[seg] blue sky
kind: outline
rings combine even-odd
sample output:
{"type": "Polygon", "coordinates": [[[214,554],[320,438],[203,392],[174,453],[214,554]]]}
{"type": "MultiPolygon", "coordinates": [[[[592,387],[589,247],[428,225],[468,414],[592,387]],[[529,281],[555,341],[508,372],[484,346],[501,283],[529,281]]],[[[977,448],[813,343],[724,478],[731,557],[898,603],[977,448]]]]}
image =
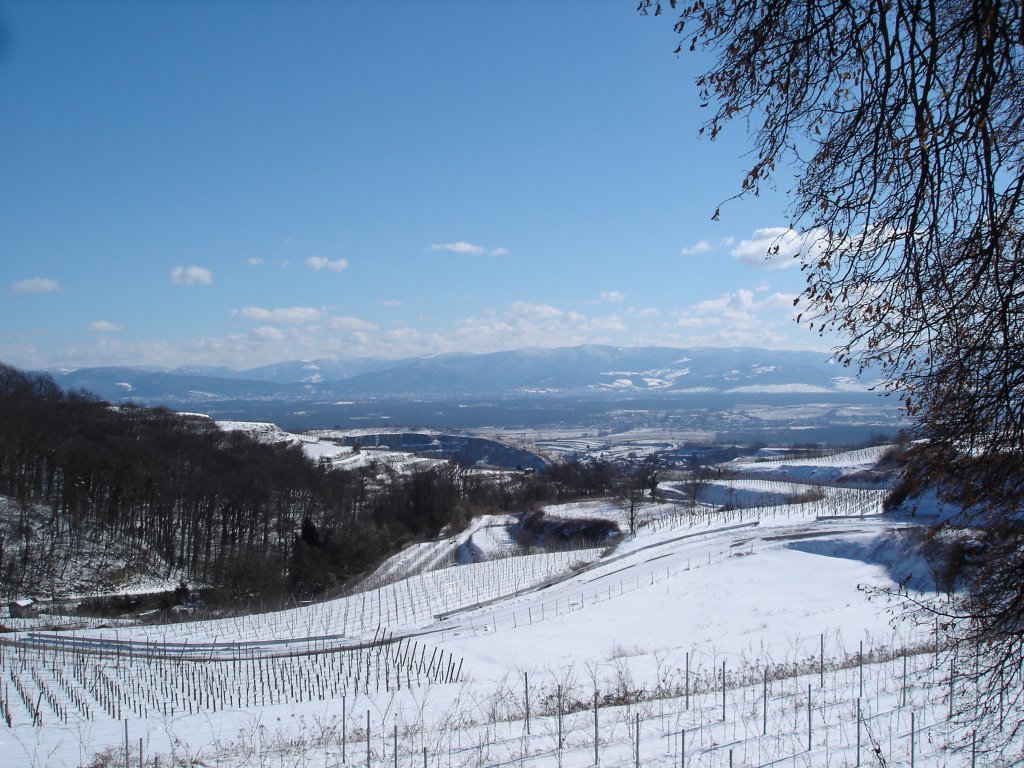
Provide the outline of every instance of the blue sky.
{"type": "Polygon", "coordinates": [[[694,54],[675,55],[671,18],[637,16],[634,1],[528,2],[13,2],[0,1],[0,360],[22,367],[206,364],[244,368],[294,358],[389,357],[587,343],[825,348],[817,334],[795,325],[792,301],[804,283],[792,260],[764,261],[771,236],[786,225],[784,189],[723,206],[720,222],[710,221],[715,207],[738,191],[748,146],[739,124],[713,143],[697,136],[703,118],[692,78],[706,62],[694,54]]]}

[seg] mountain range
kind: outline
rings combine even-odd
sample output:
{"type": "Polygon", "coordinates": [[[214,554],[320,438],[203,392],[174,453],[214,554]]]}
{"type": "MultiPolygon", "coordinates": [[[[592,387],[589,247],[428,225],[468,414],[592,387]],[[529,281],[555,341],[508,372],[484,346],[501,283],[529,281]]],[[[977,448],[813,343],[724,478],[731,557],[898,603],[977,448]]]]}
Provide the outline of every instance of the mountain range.
{"type": "Polygon", "coordinates": [[[587,345],[562,348],[528,348],[484,354],[455,353],[395,360],[368,358],[341,360],[296,360],[242,370],[219,367],[187,366],[172,369],[149,367],[95,367],[49,371],[64,389],[86,389],[109,401],[176,406],[189,403],[247,399],[295,401],[356,398],[538,396],[664,395],[754,393],[837,393],[867,390],[873,382],[860,381],[822,352],[727,348],[622,347],[587,345]]]}

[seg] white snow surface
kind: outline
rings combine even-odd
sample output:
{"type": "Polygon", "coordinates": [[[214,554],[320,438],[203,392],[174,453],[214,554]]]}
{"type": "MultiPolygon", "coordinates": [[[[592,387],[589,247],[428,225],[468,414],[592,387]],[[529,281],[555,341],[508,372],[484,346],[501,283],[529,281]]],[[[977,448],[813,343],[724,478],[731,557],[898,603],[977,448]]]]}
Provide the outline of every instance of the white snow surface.
{"type": "Polygon", "coordinates": [[[832,454],[827,456],[799,459],[784,457],[766,461],[752,461],[748,459],[738,459],[725,466],[729,468],[751,471],[776,471],[780,466],[817,468],[822,467],[842,469],[848,473],[872,468],[892,446],[888,445],[880,445],[832,454]]]}
{"type": "MultiPolygon", "coordinates": [[[[593,692],[603,698],[598,733],[601,766],[678,766],[684,730],[688,736],[687,766],[726,766],[737,751],[740,765],[855,765],[855,703],[860,700],[868,726],[862,756],[865,765],[875,744],[888,765],[909,765],[911,748],[918,766],[961,765],[964,757],[945,748],[964,735],[947,715],[930,657],[915,650],[930,638],[931,628],[892,622],[886,601],[866,599],[872,590],[890,590],[913,569],[911,589],[928,590],[924,566],[908,550],[910,519],[880,515],[881,494],[835,487],[831,498],[724,513],[672,503],[649,504],[642,528],[613,548],[509,557],[437,569],[459,536],[410,548],[380,578],[398,580],[335,600],[266,614],[179,625],[16,635],[25,647],[0,646],[1,672],[11,682],[13,727],[0,726],[0,746],[16,765],[79,766],[101,750],[124,750],[126,721],[130,761],[144,760],[210,766],[311,766],[421,764],[421,749],[431,765],[562,765],[572,768],[593,765],[593,715],[586,710],[593,692]],[[557,745],[556,693],[581,707],[565,717],[563,747],[557,745]],[[669,697],[616,706],[616,695],[662,691],[669,697]],[[391,656],[412,659],[415,672],[386,672],[391,656]],[[407,638],[370,651],[359,646],[392,635],[407,638]],[[529,735],[523,717],[527,680],[533,720],[529,735]],[[112,714],[98,700],[108,693],[122,702],[112,714]],[[91,719],[69,700],[69,689],[88,704],[91,719]],[[429,668],[456,674],[459,680],[429,679],[429,668]],[[815,697],[810,732],[804,715],[806,696],[815,697]],[[915,747],[907,737],[910,712],[917,714],[915,747]],[[33,725],[32,705],[39,697],[43,726],[33,725]],[[869,656],[862,668],[848,662],[862,650],[869,656]],[[721,692],[719,669],[730,675],[727,695],[721,692]],[[901,693],[900,663],[911,673],[901,693]],[[684,668],[691,696],[681,697],[684,668]]],[[[546,513],[563,518],[605,516],[621,520],[622,507],[605,501],[547,507],[546,513]]],[[[503,546],[498,534],[508,520],[478,518],[468,534],[486,551],[503,546]]],[[[921,599],[942,599],[922,590],[911,594],[921,599]]],[[[850,464],[794,464],[848,469],[850,464]]]]}
{"type": "Polygon", "coordinates": [[[506,514],[475,516],[465,529],[454,535],[441,537],[430,541],[414,543],[386,560],[366,581],[373,585],[383,585],[411,576],[458,564],[460,560],[460,547],[463,561],[467,559],[465,547],[472,541],[473,557],[481,561],[494,560],[512,556],[518,551],[508,529],[517,522],[515,516],[506,514]]]}
{"type": "Polygon", "coordinates": [[[724,469],[737,472],[763,474],[770,475],[776,479],[808,483],[836,483],[845,481],[876,466],[879,461],[893,446],[883,445],[838,453],[828,456],[813,458],[796,458],[784,456],[776,458],[760,459],[740,458],[723,465],[724,469]]]}
{"type": "MultiPolygon", "coordinates": [[[[367,468],[374,464],[387,465],[396,471],[406,473],[447,463],[442,460],[418,457],[411,453],[379,449],[369,446],[357,452],[350,446],[341,445],[330,439],[346,436],[345,432],[334,430],[320,430],[304,434],[288,433],[273,423],[234,421],[216,421],[217,426],[224,431],[242,431],[263,442],[278,444],[300,445],[304,453],[314,461],[327,460],[332,468],[347,469],[367,468]]],[[[380,430],[380,434],[387,434],[387,430],[380,430]]]]}

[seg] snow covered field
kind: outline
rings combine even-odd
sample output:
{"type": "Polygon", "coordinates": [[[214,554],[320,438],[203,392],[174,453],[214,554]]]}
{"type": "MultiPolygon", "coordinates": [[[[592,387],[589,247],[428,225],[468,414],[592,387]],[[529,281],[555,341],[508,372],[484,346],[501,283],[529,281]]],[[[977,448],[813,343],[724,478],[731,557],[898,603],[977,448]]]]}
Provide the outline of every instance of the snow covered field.
{"type": "Polygon", "coordinates": [[[752,474],[762,474],[778,480],[787,480],[799,482],[847,483],[873,467],[882,460],[891,446],[884,445],[854,450],[824,457],[799,459],[785,456],[754,461],[741,458],[724,465],[727,470],[752,474]]]}
{"type": "Polygon", "coordinates": [[[437,459],[423,458],[406,452],[370,447],[360,450],[334,442],[331,438],[343,436],[347,433],[331,430],[323,430],[308,434],[287,433],[274,424],[262,422],[216,421],[217,426],[224,431],[238,431],[243,432],[258,440],[272,444],[299,445],[307,457],[314,461],[328,463],[331,467],[351,470],[368,467],[375,463],[388,466],[397,472],[409,472],[419,469],[425,469],[445,463],[437,459]]]}
{"type": "MultiPolygon", "coordinates": [[[[20,633],[4,636],[0,651],[0,765],[103,766],[129,764],[228,766],[554,766],[697,766],[1012,765],[1016,760],[972,751],[972,731],[960,722],[959,707],[972,683],[967,667],[934,650],[942,634],[930,625],[892,624],[891,604],[870,592],[891,587],[911,573],[918,588],[931,588],[926,564],[907,546],[909,519],[880,515],[881,492],[830,486],[803,503],[777,503],[792,492],[769,475],[751,490],[770,492],[755,508],[721,512],[666,502],[646,505],[637,534],[612,549],[509,556],[452,566],[441,556],[472,536],[486,556],[506,555],[502,518],[480,519],[459,538],[408,550],[378,572],[378,587],[331,601],[275,613],[168,626],[20,633]]],[[[610,501],[548,508],[549,516],[621,519],[622,509],[610,501]]],[[[819,466],[847,471],[832,458],[819,466]]]]}

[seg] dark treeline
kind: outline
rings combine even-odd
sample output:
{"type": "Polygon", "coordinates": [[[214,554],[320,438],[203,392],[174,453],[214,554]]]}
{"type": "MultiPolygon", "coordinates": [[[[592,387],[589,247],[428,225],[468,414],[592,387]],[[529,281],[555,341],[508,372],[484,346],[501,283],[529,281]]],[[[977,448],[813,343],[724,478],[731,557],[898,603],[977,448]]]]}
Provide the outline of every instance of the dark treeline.
{"type": "Polygon", "coordinates": [[[188,578],[224,587],[236,595],[311,594],[330,588],[367,569],[408,541],[430,537],[481,512],[524,509],[537,502],[605,492],[613,482],[613,469],[570,464],[531,477],[512,472],[495,478],[469,473],[450,464],[404,474],[378,470],[336,471],[309,460],[298,446],[263,444],[242,433],[220,431],[209,418],[125,405],[115,408],[85,392],[63,392],[47,374],[23,372],[0,363],[0,493],[14,502],[19,519],[0,536],[0,580],[7,591],[41,588],[27,581],[31,563],[45,557],[74,558],[76,546],[108,542],[137,544],[141,562],[147,552],[158,554],[167,565],[182,567],[188,578]],[[39,514],[46,515],[47,541],[40,538],[39,514]]]}

